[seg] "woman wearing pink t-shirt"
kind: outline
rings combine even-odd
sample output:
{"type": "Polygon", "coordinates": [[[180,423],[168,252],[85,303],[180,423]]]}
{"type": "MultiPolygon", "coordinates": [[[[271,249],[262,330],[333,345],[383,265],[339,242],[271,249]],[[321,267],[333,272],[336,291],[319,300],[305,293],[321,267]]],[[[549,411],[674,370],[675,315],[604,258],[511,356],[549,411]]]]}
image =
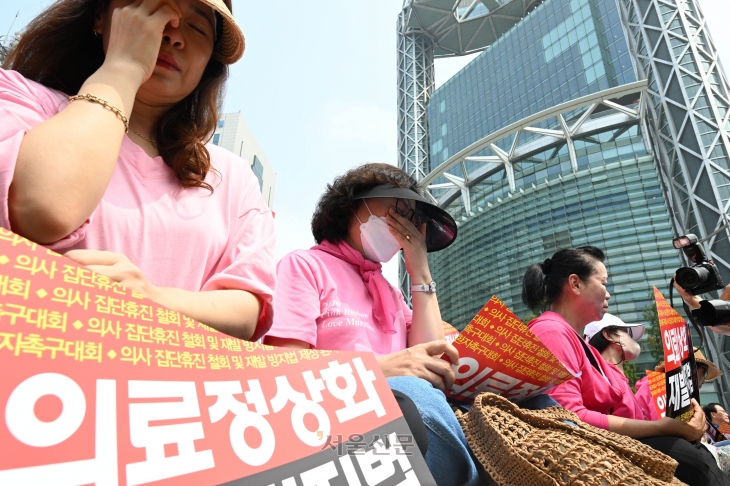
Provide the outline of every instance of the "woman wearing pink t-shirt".
{"type": "Polygon", "coordinates": [[[258,339],[272,323],[272,300],[274,285],[274,221],[260,194],[255,176],[243,160],[207,142],[216,126],[229,64],[236,62],[244,51],[244,37],[231,14],[231,0],[60,0],[31,22],[0,70],[0,226],[49,247],[167,307],[183,313],[228,334],[245,339],[258,339]]]}
{"type": "Polygon", "coordinates": [[[710,452],[701,445],[696,446],[687,441],[697,441],[705,431],[705,420],[702,408],[692,399],[695,414],[689,422],[666,418],[655,421],[646,420],[623,374],[613,365],[608,363],[594,347],[584,342],[580,334],[588,323],[601,320],[606,313],[610,296],[607,291],[608,277],[603,252],[597,248],[588,246],[578,248],[558,250],[552,257],[539,264],[533,264],[527,270],[523,281],[522,298],[526,306],[534,311],[542,312],[539,317],[531,321],[528,326],[554,355],[574,374],[579,376],[549,390],[548,394],[562,406],[576,413],[582,422],[634,438],[670,456],[679,463],[675,475],[679,480],[690,485],[715,485],[730,486],[730,479],[721,472],[710,452]]]}
{"type": "Polygon", "coordinates": [[[428,432],[428,449],[425,458],[438,485],[478,484],[477,470],[470,456],[464,435],[441,390],[454,383],[454,374],[448,362],[439,357],[444,353],[453,364],[459,362],[456,348],[446,342],[434,284],[428,267],[427,252],[443,249],[454,241],[458,229],[452,217],[419,194],[417,182],[400,169],[388,164],[366,164],[338,177],[321,198],[312,219],[312,231],[318,245],[309,250],[295,251],[285,256],[276,267],[278,280],[274,324],[264,340],[267,344],[289,347],[373,352],[391,387],[405,394],[415,402],[428,432]],[[381,263],[392,259],[401,249],[412,286],[412,310],[408,307],[400,291],[386,281],[381,272],[381,263]]]}

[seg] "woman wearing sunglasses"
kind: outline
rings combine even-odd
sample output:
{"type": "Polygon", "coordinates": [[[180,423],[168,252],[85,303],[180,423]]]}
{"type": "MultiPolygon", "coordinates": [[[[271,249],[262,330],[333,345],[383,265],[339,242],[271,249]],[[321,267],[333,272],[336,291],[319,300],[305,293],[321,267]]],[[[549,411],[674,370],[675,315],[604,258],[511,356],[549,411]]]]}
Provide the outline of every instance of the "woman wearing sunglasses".
{"type": "Polygon", "coordinates": [[[277,289],[274,324],[265,338],[265,343],[284,347],[373,352],[392,389],[402,392],[415,402],[428,431],[428,449],[425,458],[438,485],[476,484],[478,479],[463,433],[441,391],[453,384],[455,376],[448,362],[439,357],[443,354],[453,363],[459,362],[456,348],[444,341],[443,326],[433,280],[428,265],[427,252],[442,250],[456,239],[456,225],[452,217],[419,194],[416,181],[401,170],[388,164],[367,164],[349,171],[330,184],[319,201],[312,219],[312,232],[318,244],[309,250],[299,250],[286,255],[277,266],[277,289]],[[412,311],[397,287],[388,283],[381,273],[381,263],[391,260],[401,249],[412,284],[412,311]]]}
{"type": "Polygon", "coordinates": [[[157,302],[241,339],[258,339],[270,327],[274,282],[274,220],[261,196],[255,176],[244,161],[225,150],[207,143],[217,123],[229,68],[244,52],[244,37],[231,13],[231,0],[57,0],[30,23],[0,70],[0,225],[38,243],[43,244],[157,302]]]}

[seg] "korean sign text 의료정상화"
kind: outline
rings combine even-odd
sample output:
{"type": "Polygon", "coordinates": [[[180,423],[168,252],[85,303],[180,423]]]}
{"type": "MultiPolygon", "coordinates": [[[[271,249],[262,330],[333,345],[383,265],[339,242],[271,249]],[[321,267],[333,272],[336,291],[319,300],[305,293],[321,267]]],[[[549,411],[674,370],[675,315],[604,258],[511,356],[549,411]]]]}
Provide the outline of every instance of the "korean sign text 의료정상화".
{"type": "Polygon", "coordinates": [[[148,299],[45,248],[0,228],[0,364],[4,373],[0,385],[0,481],[1,485],[94,484],[101,486],[242,484],[268,486],[413,485],[434,483],[389,388],[372,354],[276,348],[231,338],[148,299]]]}

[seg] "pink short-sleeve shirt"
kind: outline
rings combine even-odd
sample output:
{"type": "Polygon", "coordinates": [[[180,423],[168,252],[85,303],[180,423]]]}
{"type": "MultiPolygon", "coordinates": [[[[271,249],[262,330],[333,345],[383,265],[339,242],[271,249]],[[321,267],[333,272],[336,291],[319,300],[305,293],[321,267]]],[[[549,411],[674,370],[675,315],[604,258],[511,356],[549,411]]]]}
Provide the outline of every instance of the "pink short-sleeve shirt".
{"type": "MultiPolygon", "coordinates": [[[[257,179],[246,162],[229,152],[211,144],[207,145],[213,167],[220,173],[209,172],[205,180],[215,188],[213,193],[203,189],[183,189],[175,175],[160,157],[151,158],[125,135],[111,181],[100,203],[87,221],[67,237],[47,246],[62,253],[72,249],[90,249],[111,251],[123,254],[139,267],[152,284],[195,291],[230,289],[244,290],[255,294],[263,304],[263,310],[253,340],[261,337],[271,325],[273,296],[275,283],[275,232],[273,216],[261,196],[257,179]]],[[[8,194],[23,136],[35,126],[54,116],[69,103],[66,95],[26,79],[17,72],[0,69],[0,226],[11,230],[8,213],[8,194]]]]}
{"type": "Polygon", "coordinates": [[[568,370],[578,376],[551,389],[547,392],[563,407],[576,413],[581,420],[599,428],[608,429],[607,415],[614,415],[626,418],[644,420],[644,414],[629,385],[628,381],[616,366],[604,360],[598,350],[588,344],[584,347],[579,336],[561,315],[548,310],[529,323],[528,327],[568,370]],[[586,352],[587,348],[593,359],[601,369],[594,367],[586,352]]]}
{"type": "Polygon", "coordinates": [[[635,383],[635,387],[636,391],[635,396],[637,401],[644,412],[647,420],[659,420],[659,418],[650,389],[648,382],[648,377],[645,376],[635,383]]]}
{"type": "Polygon", "coordinates": [[[300,340],[309,344],[315,349],[362,351],[372,352],[376,355],[384,355],[403,350],[407,347],[407,336],[413,313],[405,302],[400,291],[391,286],[391,296],[395,302],[396,315],[395,334],[385,334],[373,319],[373,300],[363,282],[357,265],[351,264],[323,251],[313,249],[295,251],[282,258],[277,267],[278,286],[274,309],[274,322],[267,336],[300,340]]]}

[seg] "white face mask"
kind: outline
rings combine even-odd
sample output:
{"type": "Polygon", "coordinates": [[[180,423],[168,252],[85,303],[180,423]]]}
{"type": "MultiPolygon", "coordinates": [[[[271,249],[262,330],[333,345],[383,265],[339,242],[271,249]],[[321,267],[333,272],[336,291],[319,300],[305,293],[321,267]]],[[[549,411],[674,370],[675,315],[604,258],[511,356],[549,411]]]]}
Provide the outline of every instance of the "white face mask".
{"type": "Polygon", "coordinates": [[[626,361],[631,361],[635,360],[639,357],[641,352],[641,348],[638,342],[634,341],[631,337],[625,336],[621,336],[620,343],[624,351],[626,361]],[[625,341],[629,341],[626,344],[625,341]]]}
{"type": "Polygon", "coordinates": [[[363,250],[367,259],[376,262],[387,262],[401,249],[401,245],[397,240],[390,232],[386,218],[374,216],[365,202],[367,208],[370,213],[368,220],[364,223],[358,219],[360,223],[361,239],[363,250]]]}

